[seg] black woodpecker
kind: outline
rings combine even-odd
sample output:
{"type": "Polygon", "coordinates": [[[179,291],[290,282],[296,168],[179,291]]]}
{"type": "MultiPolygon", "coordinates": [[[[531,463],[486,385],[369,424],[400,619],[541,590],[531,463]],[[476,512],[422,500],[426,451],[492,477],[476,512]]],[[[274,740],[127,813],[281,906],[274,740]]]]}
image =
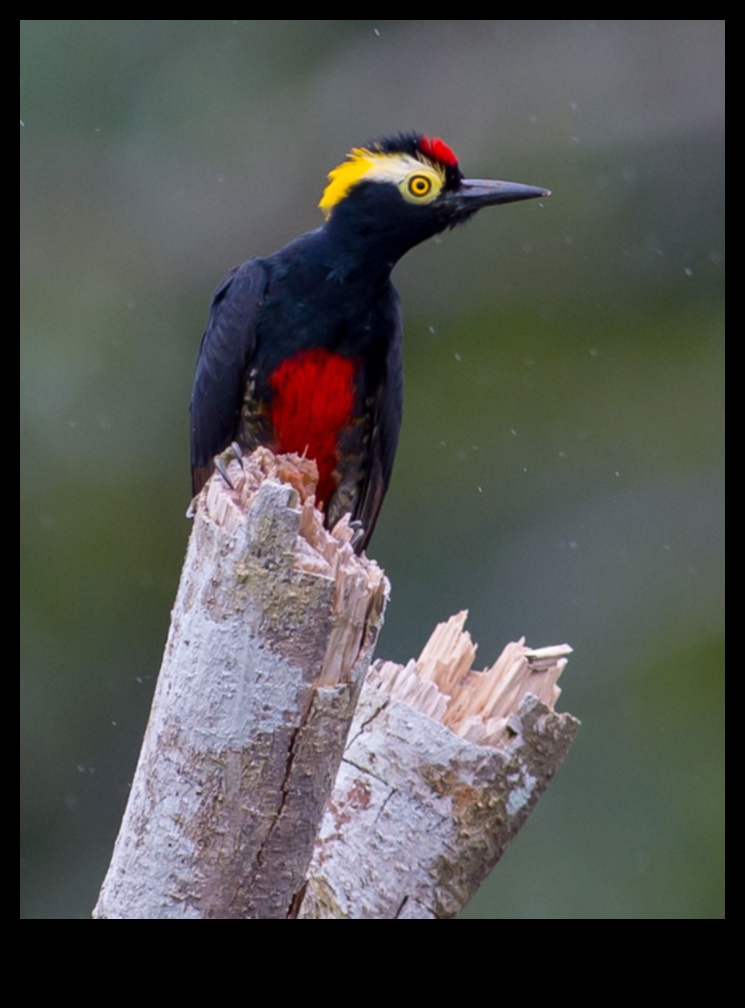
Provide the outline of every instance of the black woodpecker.
{"type": "Polygon", "coordinates": [[[549,195],[545,189],[509,182],[465,179],[452,149],[439,138],[404,133],[356,148],[330,174],[320,204],[326,222],[268,257],[251,259],[233,270],[215,292],[199,353],[191,403],[192,490],[196,496],[213,470],[214,458],[236,441],[245,452],[264,444],[276,453],[293,452],[314,458],[320,471],[316,499],[330,528],[347,512],[362,526],[355,546],[361,551],[370,539],[389,483],[402,417],[402,324],[399,298],[389,277],[398,260],[415,245],[468,219],[483,207],[549,195]]]}

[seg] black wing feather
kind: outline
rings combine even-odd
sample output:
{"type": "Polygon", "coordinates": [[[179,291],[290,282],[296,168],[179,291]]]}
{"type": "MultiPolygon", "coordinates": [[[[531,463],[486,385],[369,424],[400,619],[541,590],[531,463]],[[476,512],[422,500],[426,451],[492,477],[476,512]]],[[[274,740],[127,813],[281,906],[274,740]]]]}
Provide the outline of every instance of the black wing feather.
{"type": "Polygon", "coordinates": [[[369,462],[365,480],[360,489],[360,496],[354,507],[353,518],[360,521],[364,534],[358,546],[360,550],[365,548],[372,534],[389,485],[401,427],[403,403],[403,373],[402,350],[403,329],[399,295],[390,287],[392,316],[386,328],[391,335],[385,360],[385,374],[376,391],[371,434],[369,462]]]}
{"type": "Polygon", "coordinates": [[[240,265],[229,274],[214,294],[207,326],[200,345],[190,407],[191,429],[192,493],[198,494],[213,469],[213,458],[225,449],[237,435],[246,383],[246,375],[255,351],[258,314],[262,304],[267,282],[267,272],[263,259],[252,259],[240,265]]]}

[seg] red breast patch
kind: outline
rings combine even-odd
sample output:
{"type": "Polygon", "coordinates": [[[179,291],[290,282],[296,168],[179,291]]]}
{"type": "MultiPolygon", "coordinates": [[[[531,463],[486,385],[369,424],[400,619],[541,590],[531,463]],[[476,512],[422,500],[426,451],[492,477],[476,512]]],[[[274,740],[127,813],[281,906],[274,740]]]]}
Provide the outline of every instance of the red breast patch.
{"type": "Polygon", "coordinates": [[[274,394],[270,408],[270,418],[277,438],[276,451],[305,454],[316,461],[319,471],[317,494],[318,503],[322,505],[328,502],[336,487],[334,474],[338,461],[338,441],[340,433],[351,424],[355,395],[355,361],[321,348],[302,351],[283,361],[270,376],[270,384],[274,394]]]}

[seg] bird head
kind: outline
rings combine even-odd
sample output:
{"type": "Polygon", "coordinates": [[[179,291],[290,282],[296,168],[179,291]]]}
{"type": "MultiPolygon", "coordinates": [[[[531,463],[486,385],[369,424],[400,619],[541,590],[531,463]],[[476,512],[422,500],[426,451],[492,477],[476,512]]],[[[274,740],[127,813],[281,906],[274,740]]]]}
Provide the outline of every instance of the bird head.
{"type": "Polygon", "coordinates": [[[319,205],[328,221],[350,226],[370,235],[378,235],[405,250],[433,235],[465,221],[483,207],[550,195],[548,190],[515,182],[465,179],[453,150],[442,140],[412,133],[382,139],[351,150],[346,160],[332,170],[319,205]]]}

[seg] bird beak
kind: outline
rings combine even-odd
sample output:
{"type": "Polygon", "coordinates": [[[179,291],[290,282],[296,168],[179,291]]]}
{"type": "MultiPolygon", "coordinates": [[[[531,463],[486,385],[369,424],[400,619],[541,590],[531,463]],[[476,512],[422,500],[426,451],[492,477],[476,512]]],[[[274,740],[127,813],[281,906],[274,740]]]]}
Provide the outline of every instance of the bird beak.
{"type": "Polygon", "coordinates": [[[535,198],[545,197],[551,194],[550,190],[508,181],[479,180],[475,179],[464,179],[460,182],[459,189],[447,194],[446,201],[458,214],[470,214],[486,206],[494,205],[535,198]]]}

